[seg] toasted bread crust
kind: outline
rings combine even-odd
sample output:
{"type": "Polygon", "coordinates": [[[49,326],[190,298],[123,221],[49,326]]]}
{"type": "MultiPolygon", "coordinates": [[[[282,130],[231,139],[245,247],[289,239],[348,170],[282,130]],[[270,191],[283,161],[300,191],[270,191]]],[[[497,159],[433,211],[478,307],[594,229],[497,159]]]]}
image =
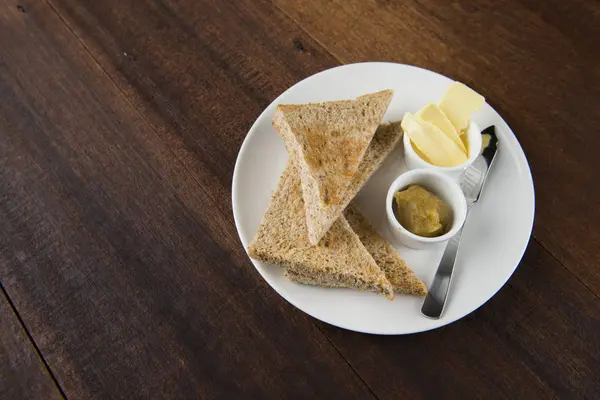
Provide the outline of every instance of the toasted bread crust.
{"type": "Polygon", "coordinates": [[[307,221],[309,232],[309,239],[312,244],[317,244],[341,213],[350,200],[354,197],[366,179],[363,174],[364,179],[356,185],[356,177],[380,121],[391,100],[393,92],[388,90],[359,97],[355,100],[339,101],[298,105],[278,105],[274,116],[273,123],[286,145],[288,152],[297,154],[301,175],[303,196],[307,210],[307,221]]]}
{"type": "Polygon", "coordinates": [[[311,245],[308,239],[304,205],[301,193],[299,169],[294,158],[290,158],[255,238],[248,248],[248,253],[252,258],[278,265],[287,269],[326,280],[339,279],[340,285],[361,290],[371,290],[382,294],[389,298],[393,298],[393,288],[383,273],[343,217],[334,223],[331,229],[317,246],[311,245]]]}
{"type": "Polygon", "coordinates": [[[392,285],[396,293],[423,296],[427,295],[427,288],[412,270],[408,267],[406,263],[389,243],[378,233],[361,213],[357,205],[353,201],[345,210],[344,215],[355,233],[356,233],[367,250],[372,256],[377,264],[382,270],[392,285]]]}

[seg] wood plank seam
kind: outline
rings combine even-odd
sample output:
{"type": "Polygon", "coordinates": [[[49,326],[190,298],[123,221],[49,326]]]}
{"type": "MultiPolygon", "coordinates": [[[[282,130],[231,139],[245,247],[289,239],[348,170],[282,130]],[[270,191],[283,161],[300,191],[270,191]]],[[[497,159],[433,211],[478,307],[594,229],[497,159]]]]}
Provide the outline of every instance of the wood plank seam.
{"type": "Polygon", "coordinates": [[[533,240],[541,246],[553,259],[565,269],[580,283],[591,293],[597,298],[600,299],[600,294],[596,293],[591,286],[582,281],[578,275],[572,270],[565,265],[561,259],[556,256],[553,252],[549,250],[547,246],[543,243],[541,239],[538,239],[536,233],[535,235],[532,230],[531,239],[533,240]]]}
{"type": "MultiPolygon", "coordinates": [[[[273,0],[273,4],[287,17],[313,40],[317,43],[326,51],[333,57],[343,65],[347,63],[339,57],[325,46],[318,38],[312,35],[309,31],[305,29],[303,25],[287,12],[274,0],[273,0]]],[[[537,242],[542,248],[548,252],[550,256],[554,259],[564,268],[572,275],[589,291],[597,298],[600,298],[600,294],[596,293],[591,286],[586,284],[577,276],[573,270],[569,268],[546,247],[537,237],[532,230],[531,238],[537,242]]]]}
{"type": "MultiPolygon", "coordinates": [[[[48,5],[67,29],[81,45],[101,71],[118,90],[118,91],[131,106],[147,125],[151,128],[153,133],[161,140],[174,158],[192,178],[196,181],[212,202],[215,207],[217,203],[214,198],[205,188],[197,178],[177,156],[158,133],[154,127],[142,112],[130,99],[104,67],[101,64],[87,45],[76,33],[68,23],[49,1],[45,0],[48,5]]],[[[334,346],[328,336],[318,327],[318,321],[307,315],[301,312],[304,317],[313,324],[326,340],[335,350],[348,365],[352,371],[369,391],[376,398],[371,388],[367,385],[365,381],[349,363],[345,356],[334,346]]],[[[20,316],[19,320],[26,332],[36,351],[60,392],[63,398],[67,398],[41,352],[20,316]]],[[[45,248],[58,241],[58,239],[45,244],[40,250],[31,255],[28,259],[30,259],[41,253],[45,248]]],[[[236,228],[229,215],[226,215],[219,209],[220,212],[232,228],[236,228]]],[[[257,285],[249,291],[254,292],[261,286],[257,285]]],[[[11,302],[15,314],[18,315],[17,311],[13,303],[11,302]]],[[[158,177],[158,172],[151,166],[150,167],[158,177]]],[[[192,219],[198,222],[194,216],[190,215],[192,219]]],[[[175,196],[179,202],[179,197],[175,196]]],[[[292,312],[297,312],[300,310],[295,310],[292,312]]],[[[225,307],[226,303],[221,306],[225,307]]],[[[336,56],[332,56],[337,60],[336,56]]]]}
{"type": "MultiPolygon", "coordinates": [[[[152,127],[152,131],[157,135],[169,150],[172,155],[199,185],[215,205],[216,203],[210,192],[206,190],[193,173],[179,158],[156,131],[151,123],[147,119],[145,115],[130,100],[108,71],[104,68],[84,41],[79,37],[75,31],[52,4],[49,0],[45,0],[49,6],[82,46],[102,71],[118,89],[123,96],[149,126],[152,127]]],[[[308,31],[286,11],[274,1],[271,1],[273,5],[295,25],[305,33],[325,51],[341,64],[346,63],[334,53],[326,48],[324,44],[308,31]]],[[[536,236],[532,234],[532,239],[542,246],[553,258],[579,281],[589,291],[596,297],[600,297],[590,287],[583,282],[552,253],[548,249],[536,236]]],[[[229,221],[232,226],[229,216],[224,214],[220,209],[222,215],[229,221]]]]}
{"type": "Polygon", "coordinates": [[[218,202],[197,178],[188,168],[174,152],[172,148],[167,144],[162,136],[158,134],[154,126],[124,92],[120,86],[106,70],[94,55],[90,49],[82,39],[77,34],[74,30],[50,2],[49,0],[45,0],[48,5],[53,11],[68,30],[82,46],[85,51],[102,72],[118,90],[124,98],[131,106],[141,118],[150,128],[155,135],[159,138],[174,158],[199,186],[223,216],[227,222],[233,225],[230,216],[224,214],[222,210],[217,206],[218,202]]]}
{"type": "Polygon", "coordinates": [[[578,275],[576,275],[573,271],[566,267],[562,261],[558,258],[539,240],[532,234],[532,239],[537,243],[560,265],[566,270],[584,287],[595,297],[600,300],[600,295],[593,290],[593,288],[588,285],[580,279],[578,275]]]}
{"type": "Polygon", "coordinates": [[[326,339],[329,343],[336,351],[347,364],[348,366],[357,376],[369,391],[375,399],[381,399],[376,394],[372,388],[368,385],[366,381],[358,372],[345,356],[342,351],[338,348],[330,338],[323,330],[319,325],[319,321],[311,317],[315,326],[318,330],[326,339]]]}
{"type": "MultiPolygon", "coordinates": [[[[61,20],[74,35],[77,39],[82,45],[85,50],[89,53],[92,58],[101,69],[115,85],[116,83],[112,77],[100,64],[96,58],[90,50],[86,45],[75,33],[68,25],[57,11],[57,15],[61,20]]],[[[353,367],[339,350],[333,343],[330,339],[328,335],[319,326],[317,322],[313,320],[313,321],[319,330],[342,357],[346,361],[350,367],[358,376],[373,395],[377,398],[377,397],[369,385],[368,386],[362,377],[353,367]]],[[[321,43],[320,43],[294,21],[291,18],[289,19],[297,25],[305,32],[317,43],[323,47],[321,43]]],[[[148,122],[144,115],[138,108],[134,106],[134,108],[143,119],[144,121],[148,122]]],[[[555,259],[554,255],[547,250],[535,237],[532,237],[535,241],[541,245],[544,249],[546,251],[555,259]]],[[[116,85],[127,100],[131,103],[129,98],[121,89],[119,85],[116,85]]],[[[194,173],[184,166],[184,170],[191,174],[195,180],[196,179],[194,173]]],[[[330,52],[328,53],[337,60],[340,61],[335,55],[330,52]]],[[[207,191],[207,196],[214,202],[214,200],[207,191]]],[[[568,270],[559,260],[557,260],[564,268],[568,270]]],[[[182,164],[179,159],[175,155],[175,159],[182,164]]],[[[201,188],[206,192],[205,187],[201,188]]],[[[56,12],[51,5],[49,6],[56,12]]],[[[174,152],[169,148],[172,154],[174,152]]],[[[283,12],[288,18],[289,16],[283,12]]],[[[159,134],[155,131],[154,131],[157,135],[159,134]]],[[[588,290],[592,290],[589,287],[588,290]]],[[[598,296],[594,294],[596,297],[598,296]]]]}
{"type": "MultiPolygon", "coordinates": [[[[52,4],[49,0],[45,0],[49,7],[55,12],[57,16],[90,56],[96,64],[115,86],[128,102],[151,128],[154,133],[165,145],[173,156],[179,163],[199,185],[215,205],[216,203],[214,197],[205,188],[197,178],[179,158],[156,131],[152,124],[147,119],[145,115],[141,112],[137,106],[131,102],[129,98],[101,64],[90,49],[52,4]]],[[[328,53],[341,64],[344,64],[344,61],[331,51],[320,41],[308,31],[288,13],[275,2],[273,0],[272,4],[295,25],[304,32],[324,50],[328,53]]],[[[592,288],[581,281],[577,275],[567,267],[532,233],[532,239],[536,241],[554,259],[571,274],[589,291],[597,298],[600,298],[598,294],[594,292],[592,288]]],[[[233,226],[228,215],[226,215],[219,209],[221,213],[229,223],[233,226]]],[[[45,247],[52,243],[47,243],[45,247]]]]}
{"type": "MultiPolygon", "coordinates": [[[[514,128],[519,128],[521,145],[532,152],[528,155],[536,181],[536,188],[541,192],[552,191],[552,183],[565,186],[585,183],[586,188],[594,187],[588,167],[583,167],[595,158],[590,152],[589,139],[584,139],[586,131],[594,131],[589,118],[580,117],[586,124],[578,124],[573,143],[567,143],[557,135],[550,135],[551,140],[543,150],[532,137],[545,119],[542,107],[538,107],[531,89],[546,86],[539,81],[526,89],[518,83],[520,76],[552,64],[561,65],[563,59],[571,59],[567,68],[550,68],[553,84],[547,88],[556,88],[554,99],[562,99],[547,109],[563,109],[562,104],[578,104],[579,99],[592,98],[588,79],[594,76],[590,68],[595,59],[588,57],[595,52],[586,51],[588,38],[596,37],[592,6],[583,8],[585,0],[563,4],[559,1],[535,2],[518,2],[509,12],[503,13],[501,3],[479,2],[470,5],[449,3],[442,6],[434,1],[404,2],[374,2],[347,2],[348,12],[340,12],[340,21],[327,23],[327,19],[336,14],[333,7],[316,9],[314,1],[297,2],[278,0],[278,4],[347,62],[383,58],[417,65],[456,77],[487,91],[499,103],[493,105],[508,120],[513,119],[514,128]],[[435,56],[395,51],[395,42],[402,43],[403,34],[412,40],[410,50],[419,48],[419,40],[407,33],[421,32],[424,40],[431,40],[441,33],[448,34],[448,41],[435,41],[435,56]],[[339,34],[351,30],[355,15],[369,15],[352,36],[356,45],[339,34]],[[488,32],[496,31],[499,48],[488,51],[489,42],[476,32],[488,32]],[[565,171],[567,166],[581,170],[572,181],[565,171]],[[411,27],[399,22],[403,12],[410,12],[407,22],[413,21],[411,27]],[[467,25],[453,22],[462,15],[470,15],[467,25]],[[564,23],[566,14],[574,20],[581,18],[581,24],[564,23]],[[503,69],[502,65],[510,66],[512,77],[498,72],[503,69]],[[536,53],[535,62],[516,62],[527,58],[536,53]],[[519,93],[519,101],[508,101],[512,93],[519,93]],[[380,29],[381,37],[371,36],[375,29],[380,29]],[[559,163],[550,160],[561,160],[565,168],[558,168],[559,163]],[[463,60],[453,66],[453,57],[463,60]],[[521,18],[522,23],[507,29],[521,18]],[[517,118],[523,111],[528,118],[517,118]],[[470,59],[473,50],[478,56],[470,59]],[[555,8],[560,2],[562,11],[555,8]],[[536,3],[537,7],[523,6],[536,3]],[[418,25],[419,31],[410,30],[418,25]],[[580,144],[587,141],[588,147],[580,144]]],[[[596,282],[598,258],[593,244],[599,238],[590,230],[586,236],[587,223],[596,219],[598,215],[586,206],[595,193],[592,189],[584,201],[575,195],[561,194],[561,200],[538,209],[538,216],[542,217],[545,230],[536,224],[535,238],[542,240],[565,264],[598,293],[596,282]],[[564,207],[575,208],[584,221],[580,230],[575,222],[569,222],[567,226],[575,232],[567,235],[554,213],[564,207]]],[[[585,101],[563,115],[588,115],[585,101]]],[[[568,126],[568,119],[561,119],[560,123],[568,126]]]]}
{"type": "Polygon", "coordinates": [[[514,337],[510,335],[506,335],[504,339],[509,348],[518,353],[529,368],[541,382],[545,383],[554,393],[559,395],[559,398],[568,398],[569,394],[569,389],[562,384],[559,380],[555,379],[543,369],[543,365],[534,358],[514,337]]]}
{"type": "MultiPolygon", "coordinates": [[[[59,238],[47,242],[35,252],[34,252],[24,259],[19,262],[20,265],[24,265],[31,259],[42,253],[47,248],[60,240],[59,238]]],[[[202,222],[197,219],[196,216],[189,212],[187,208],[178,195],[174,193],[173,199],[178,203],[184,211],[197,225],[202,226],[202,222]]],[[[251,287],[245,294],[246,296],[251,294],[258,290],[260,286],[265,284],[264,280],[251,287]]],[[[232,299],[228,299],[225,303],[221,304],[217,309],[218,310],[224,309],[227,305],[231,303],[232,299]]],[[[148,167],[158,178],[159,175],[153,166],[149,164],[148,167]]],[[[194,178],[194,174],[187,169],[184,170],[194,178]]],[[[226,222],[233,228],[235,228],[234,224],[230,221],[226,222]]],[[[89,205],[93,202],[90,198],[89,205]]],[[[127,97],[124,93],[120,93],[125,97],[127,97]]],[[[215,202],[213,198],[209,197],[214,202],[215,202]]],[[[79,225],[79,227],[83,227],[83,225],[79,225]]],[[[90,52],[86,48],[86,51],[90,52]]],[[[179,161],[180,164],[184,164],[179,161]]],[[[115,82],[111,80],[111,82],[115,82]]]]}
{"type": "MultiPolygon", "coordinates": [[[[333,331],[328,330],[327,326],[323,325],[324,324],[319,323],[320,328],[325,332],[329,332],[330,336],[332,337],[334,342],[338,345],[339,349],[346,352],[347,354],[351,354],[348,357],[357,368],[363,375],[367,377],[367,379],[371,384],[374,388],[376,388],[378,392],[382,397],[386,397],[386,393],[391,393],[384,390],[386,389],[382,390],[381,387],[377,387],[377,384],[374,384],[372,379],[370,377],[369,379],[370,372],[368,371],[368,367],[366,371],[363,367],[364,364],[359,360],[358,361],[353,358],[351,353],[355,351],[357,347],[354,347],[350,348],[350,351],[344,348],[344,345],[342,340],[338,340],[338,336],[344,339],[347,337],[352,337],[353,335],[354,334],[344,333],[343,332],[339,333],[338,330],[332,330],[338,334],[330,333],[333,331]]],[[[92,41],[85,39],[87,41],[86,42],[98,57],[106,68],[107,71],[111,71],[111,75],[118,81],[118,75],[115,75],[114,71],[110,68],[113,67],[109,64],[104,63],[103,59],[101,54],[99,55],[98,51],[94,50],[96,49],[93,43],[94,43],[92,38],[92,41]]],[[[397,339],[394,344],[394,346],[401,346],[403,341],[407,343],[406,339],[411,339],[409,338],[397,338],[397,339]]],[[[458,327],[458,329],[462,330],[463,329],[468,329],[469,324],[468,321],[463,321],[463,325],[458,327]],[[463,328],[463,326],[465,326],[468,328],[463,328]]],[[[61,376],[61,374],[56,365],[54,365],[53,357],[47,356],[50,358],[48,359],[52,361],[54,369],[56,370],[59,377],[61,376]]],[[[267,289],[266,290],[270,291],[270,288],[267,288],[267,285],[263,286],[264,284],[260,278],[258,278],[260,283],[262,284],[258,286],[262,289],[263,287],[267,289]]],[[[24,308],[20,308],[23,312],[23,316],[27,319],[29,319],[28,315],[29,314],[25,312],[24,308]]],[[[16,291],[14,293],[14,298],[17,303],[20,303],[20,300],[18,298],[16,291]]],[[[129,98],[134,99],[135,99],[135,95],[132,96],[132,93],[125,90],[125,93],[129,93],[129,98]]],[[[400,360],[393,360],[396,362],[400,365],[400,364],[404,364],[404,363],[400,357],[400,360]]],[[[293,309],[288,306],[287,309],[288,314],[292,314],[291,313],[293,309]]],[[[237,249],[239,254],[240,252],[243,256],[243,254],[241,250],[238,246],[233,247],[237,249]]],[[[30,325],[34,331],[35,331],[39,330],[32,324],[30,324],[30,325]]],[[[364,341],[361,339],[362,342],[367,344],[368,346],[369,344],[369,340],[364,340],[364,341]]],[[[492,311],[493,313],[494,309],[499,309],[498,307],[489,307],[489,308],[493,309],[489,311],[492,311]]],[[[68,391],[68,388],[66,384],[67,383],[63,381],[64,388],[65,387],[68,391]]],[[[522,282],[530,283],[531,282],[527,282],[527,277],[525,280],[521,279],[521,283],[522,282]]],[[[485,317],[485,313],[484,316],[484,320],[482,325],[486,325],[485,317]]],[[[141,106],[139,110],[145,110],[145,107],[141,106]]],[[[249,267],[250,265],[244,257],[245,262],[248,266],[249,267]]],[[[372,361],[375,361],[378,365],[380,361],[376,359],[372,361]]],[[[536,276],[530,273],[529,278],[530,280],[532,276],[536,276]]],[[[81,30],[77,30],[77,31],[80,35],[82,32],[81,30]]],[[[196,170],[192,167],[189,171],[194,171],[196,170]]],[[[57,259],[59,263],[61,262],[61,258],[57,258],[57,259]]],[[[566,262],[567,265],[571,265],[573,263],[566,262]]],[[[279,303],[284,305],[287,306],[287,304],[283,304],[280,300],[279,303]]],[[[527,265],[523,265],[523,267],[530,267],[527,265]]],[[[307,316],[303,316],[304,321],[305,320],[307,316]]],[[[514,332],[514,330],[510,330],[507,332],[514,332]]],[[[77,27],[77,24],[73,24],[73,26],[77,27]]],[[[84,35],[81,37],[86,38],[87,36],[84,35]]],[[[542,271],[544,270],[540,268],[538,271],[542,271]]],[[[516,343],[521,344],[521,340],[516,343]]],[[[481,330],[483,331],[477,331],[480,332],[485,332],[485,330],[481,330]]],[[[150,114],[146,112],[147,117],[150,114]]],[[[102,83],[106,84],[107,80],[102,83]]],[[[272,297],[273,293],[274,292],[270,292],[272,297]]],[[[496,381],[494,380],[492,384],[493,385],[496,381]]],[[[210,184],[206,187],[210,188],[210,184]]],[[[157,166],[157,170],[160,171],[160,170],[157,166]]],[[[185,160],[184,156],[181,158],[185,160]]],[[[505,299],[507,297],[506,293],[505,295],[505,299]]],[[[539,360],[540,357],[535,358],[539,360]]],[[[150,115],[148,119],[151,119],[150,115]]],[[[161,132],[159,128],[158,132],[161,132]]],[[[338,364],[340,360],[338,358],[338,364]]],[[[68,393],[71,393],[70,389],[68,393]]],[[[215,193],[211,191],[211,193],[213,193],[214,194],[215,193]]],[[[482,327],[477,327],[478,329],[482,327]]],[[[40,340],[38,336],[38,341],[40,340]]],[[[557,269],[560,271],[560,268],[557,269]]],[[[85,53],[83,56],[85,57],[85,53]]],[[[525,269],[529,269],[531,268],[527,268],[525,269]]],[[[365,338],[363,337],[363,339],[367,339],[365,338]]],[[[402,353],[398,353],[396,354],[400,354],[402,353]]],[[[68,12],[67,14],[64,15],[68,15],[68,12]]],[[[71,21],[70,18],[69,21],[71,21]]],[[[314,29],[313,32],[315,32],[314,29]]],[[[102,78],[101,75],[100,78],[102,78]]],[[[548,259],[545,260],[548,261],[548,259]]],[[[552,375],[551,372],[550,375],[552,375]]],[[[118,97],[118,92],[117,95],[118,97]]],[[[27,303],[22,303],[25,304],[27,303]]],[[[479,314],[478,317],[480,316],[479,314]]],[[[371,345],[373,344],[372,342],[371,345]]],[[[527,346],[522,346],[525,347],[527,346]]],[[[551,371],[553,370],[548,370],[551,371]]],[[[578,371],[573,371],[576,372],[578,371]]]]}
{"type": "Polygon", "coordinates": [[[59,392],[63,399],[68,399],[65,393],[60,385],[48,363],[43,355],[34,339],[29,330],[25,324],[8,293],[4,287],[2,282],[0,279],[0,289],[9,306],[17,319],[19,324],[25,333],[29,341],[43,366],[59,392]]]}

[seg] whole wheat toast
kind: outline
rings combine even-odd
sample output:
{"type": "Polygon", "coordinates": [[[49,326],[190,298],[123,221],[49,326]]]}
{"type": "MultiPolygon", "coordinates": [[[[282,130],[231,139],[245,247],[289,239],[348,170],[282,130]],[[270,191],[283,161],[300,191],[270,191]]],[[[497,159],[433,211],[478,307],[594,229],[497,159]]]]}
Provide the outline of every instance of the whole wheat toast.
{"type": "Polygon", "coordinates": [[[356,194],[362,185],[351,188],[370,143],[393,95],[391,89],[362,96],[354,100],[336,101],[321,103],[278,105],[275,112],[273,123],[286,145],[289,154],[296,153],[300,167],[303,198],[305,203],[309,240],[312,244],[317,244],[331,226],[339,217],[348,203],[356,194]]]}
{"type": "MultiPolygon", "coordinates": [[[[299,168],[294,162],[296,158],[293,153],[289,157],[288,165],[281,178],[253,242],[249,245],[248,252],[251,257],[262,261],[277,264],[288,269],[289,273],[313,278],[318,277],[323,282],[329,282],[329,286],[350,287],[382,293],[389,298],[392,287],[382,280],[379,274],[367,274],[374,279],[366,279],[354,273],[342,275],[331,273],[324,274],[314,263],[323,260],[327,261],[338,259],[340,247],[333,249],[329,247],[330,241],[334,243],[338,236],[346,237],[356,246],[364,248],[361,242],[356,243],[353,238],[359,236],[349,234],[350,227],[343,216],[335,223],[318,246],[312,246],[308,240],[304,204],[301,192],[299,168]]],[[[360,187],[396,146],[402,135],[399,122],[380,126],[361,164],[358,175],[352,185],[358,191],[360,187]]],[[[362,261],[371,269],[373,265],[368,261],[362,261]]],[[[362,251],[360,259],[369,260],[362,251]]]]}
{"type": "MultiPolygon", "coordinates": [[[[344,215],[353,230],[359,237],[362,243],[391,283],[395,293],[401,294],[424,296],[428,293],[426,287],[422,282],[406,264],[405,262],[385,239],[374,229],[360,212],[357,206],[352,202],[345,211],[344,215]]],[[[298,283],[330,288],[343,287],[334,279],[324,276],[316,276],[291,270],[286,270],[285,275],[289,280],[298,283]]]]}
{"type": "Polygon", "coordinates": [[[290,157],[256,235],[248,250],[250,257],[265,262],[278,265],[296,274],[310,276],[330,282],[336,282],[338,287],[344,287],[381,293],[388,298],[393,299],[393,288],[381,270],[353,231],[344,217],[338,219],[317,246],[311,245],[308,239],[304,205],[301,192],[300,169],[294,156],[290,157]]]}
{"type": "Polygon", "coordinates": [[[427,295],[427,288],[395,250],[373,227],[362,214],[354,201],[344,210],[344,215],[353,230],[359,237],[361,242],[372,256],[377,264],[382,270],[392,285],[396,293],[423,296],[427,295]]]}

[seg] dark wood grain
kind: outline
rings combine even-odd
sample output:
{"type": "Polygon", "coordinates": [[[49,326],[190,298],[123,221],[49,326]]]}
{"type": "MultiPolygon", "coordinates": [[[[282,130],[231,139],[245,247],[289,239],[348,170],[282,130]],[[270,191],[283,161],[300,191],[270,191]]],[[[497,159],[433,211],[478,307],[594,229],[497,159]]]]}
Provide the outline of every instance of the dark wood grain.
{"type": "Polygon", "coordinates": [[[251,124],[271,101],[295,82],[319,71],[338,64],[325,50],[318,51],[312,40],[269,1],[238,0],[234,1],[207,0],[195,1],[48,0],[102,67],[150,123],[171,150],[216,202],[226,217],[232,220],[230,193],[233,166],[240,146],[251,124]]]}
{"type": "Polygon", "coordinates": [[[596,372],[600,367],[599,290],[600,286],[599,259],[600,233],[595,227],[600,223],[597,149],[600,142],[593,133],[600,122],[600,109],[598,105],[600,62],[596,49],[600,44],[598,2],[490,2],[438,2],[336,1],[328,2],[276,0],[276,4],[343,63],[376,60],[394,61],[422,66],[464,81],[485,95],[514,129],[528,156],[534,177],[537,201],[534,238],[525,260],[506,288],[472,317],[439,331],[413,337],[401,341],[360,336],[323,325],[323,329],[379,398],[396,398],[400,392],[407,397],[436,397],[441,393],[453,393],[455,398],[595,398],[600,396],[600,381],[596,372]]]}
{"type": "Polygon", "coordinates": [[[534,237],[555,256],[591,290],[600,296],[600,229],[600,188],[598,183],[600,136],[594,134],[600,121],[600,55],[600,4],[596,1],[457,1],[412,1],[340,0],[325,2],[310,0],[276,0],[276,4],[343,63],[382,60],[418,65],[441,73],[466,83],[486,96],[489,103],[498,110],[515,132],[528,157],[534,178],[537,199],[534,237]]]}
{"type": "Polygon", "coordinates": [[[46,399],[50,400],[63,398],[60,393],[38,355],[34,347],[13,311],[0,286],[0,398],[5,399],[19,400],[46,399]]]}
{"type": "MultiPolygon", "coordinates": [[[[0,279],[68,398],[265,398],[312,397],[369,398],[369,391],[308,317],[294,310],[267,287],[252,267],[236,237],[234,226],[219,210],[217,197],[212,198],[165,144],[159,136],[46,3],[25,4],[23,13],[9,1],[1,1],[0,30],[2,49],[0,56],[0,92],[4,103],[0,110],[0,169],[1,217],[6,227],[0,234],[0,279]]],[[[211,137],[212,131],[199,127],[196,136],[211,137]]],[[[237,86],[237,82],[223,81],[222,88],[237,86]]],[[[225,168],[227,158],[213,168],[225,168]]]]}
{"type": "Polygon", "coordinates": [[[407,398],[457,398],[512,399],[516,398],[539,399],[594,399],[600,397],[600,378],[597,372],[600,368],[600,300],[590,292],[540,246],[534,241],[530,245],[523,261],[507,285],[484,307],[460,321],[438,330],[417,335],[384,338],[357,334],[320,324],[324,331],[379,398],[384,399],[407,398]]]}
{"type": "Polygon", "coordinates": [[[598,2],[474,1],[470,2],[314,1],[122,0],[68,0],[22,1],[0,0],[0,215],[0,279],[64,392],[71,398],[591,398],[600,397],[599,255],[597,167],[598,81],[598,2]],[[250,125],[271,100],[298,80],[341,62],[388,60],[424,66],[463,81],[485,94],[516,132],[527,153],[535,177],[538,214],[533,241],[519,270],[495,299],[464,320],[435,332],[403,337],[375,337],[346,332],[312,320],[279,298],[253,269],[240,244],[233,222],[230,198],[231,177],[237,152],[250,125]]]}

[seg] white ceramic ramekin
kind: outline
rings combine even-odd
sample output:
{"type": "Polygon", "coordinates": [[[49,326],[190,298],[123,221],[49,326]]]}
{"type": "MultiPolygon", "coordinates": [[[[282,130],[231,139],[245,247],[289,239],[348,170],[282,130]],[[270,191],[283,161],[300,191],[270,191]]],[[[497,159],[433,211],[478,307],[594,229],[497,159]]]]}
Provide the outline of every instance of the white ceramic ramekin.
{"type": "Polygon", "coordinates": [[[436,166],[422,159],[415,151],[409,136],[405,133],[403,136],[403,142],[405,162],[408,170],[427,168],[440,172],[458,182],[462,173],[477,157],[480,153],[482,144],[482,140],[480,128],[473,122],[471,122],[466,133],[467,136],[468,158],[466,162],[457,166],[451,167],[442,167],[436,166]]]}
{"type": "Polygon", "coordinates": [[[438,243],[445,242],[452,238],[461,228],[465,220],[467,212],[467,205],[466,200],[458,184],[449,177],[437,171],[430,169],[416,169],[404,173],[397,178],[391,185],[386,196],[386,212],[392,231],[401,243],[409,247],[417,249],[423,249],[433,244],[438,243]],[[411,233],[399,223],[394,212],[394,194],[398,191],[404,189],[413,184],[419,184],[437,196],[448,205],[452,212],[452,219],[450,229],[443,235],[436,237],[424,237],[411,233]]]}

